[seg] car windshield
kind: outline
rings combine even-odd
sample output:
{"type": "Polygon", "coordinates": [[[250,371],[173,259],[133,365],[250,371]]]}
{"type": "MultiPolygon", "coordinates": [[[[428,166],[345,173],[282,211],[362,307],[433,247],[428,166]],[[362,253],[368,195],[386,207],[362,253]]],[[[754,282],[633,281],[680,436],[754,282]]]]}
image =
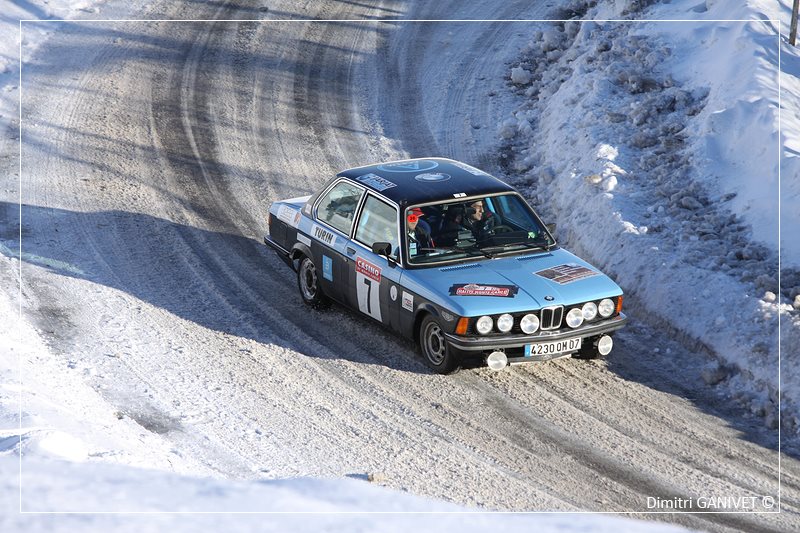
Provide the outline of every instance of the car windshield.
{"type": "Polygon", "coordinates": [[[405,245],[410,264],[429,264],[475,257],[492,257],[500,253],[523,251],[531,249],[547,249],[555,243],[534,212],[518,194],[509,193],[500,195],[445,202],[406,209],[405,217],[405,245]]]}

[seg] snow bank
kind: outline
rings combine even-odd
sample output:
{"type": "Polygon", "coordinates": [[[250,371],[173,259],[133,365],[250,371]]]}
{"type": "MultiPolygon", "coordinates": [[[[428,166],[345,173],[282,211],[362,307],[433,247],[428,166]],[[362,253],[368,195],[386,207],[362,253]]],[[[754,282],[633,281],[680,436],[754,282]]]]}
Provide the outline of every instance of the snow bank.
{"type": "MultiPolygon", "coordinates": [[[[626,23],[571,22],[541,25],[513,68],[531,73],[529,83],[510,80],[524,101],[499,127],[498,136],[507,140],[511,168],[522,175],[520,183],[547,220],[558,221],[560,242],[589,257],[615,276],[626,292],[632,294],[656,323],[662,321],[713,350],[719,362],[707,381],[728,386],[728,391],[774,428],[778,423],[778,314],[782,317],[783,360],[797,353],[800,316],[792,304],[800,290],[800,245],[792,228],[799,226],[800,173],[796,147],[800,101],[797,97],[797,75],[798,53],[782,43],[784,95],[784,122],[781,166],[784,192],[782,293],[778,289],[778,168],[779,160],[777,68],[778,39],[773,25],[767,22],[715,23],[704,19],[764,18],[752,3],[730,11],[730,6],[714,3],[675,2],[657,5],[633,14],[633,3],[607,3],[590,9],[586,2],[574,1],[566,12],[587,18],[698,19],[698,23],[626,23]]],[[[783,429],[797,432],[800,401],[800,374],[793,364],[782,364],[783,429]]]]}

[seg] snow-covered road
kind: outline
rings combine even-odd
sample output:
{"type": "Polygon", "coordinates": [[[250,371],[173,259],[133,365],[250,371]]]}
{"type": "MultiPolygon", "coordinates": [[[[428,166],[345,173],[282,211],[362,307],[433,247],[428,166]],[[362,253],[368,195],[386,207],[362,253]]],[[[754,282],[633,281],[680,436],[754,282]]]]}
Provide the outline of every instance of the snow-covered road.
{"type": "MultiPolygon", "coordinates": [[[[495,374],[483,368],[449,376],[430,375],[409,345],[346,311],[310,312],[299,299],[293,274],[261,244],[267,205],[277,199],[309,194],[342,168],[407,156],[442,155],[500,172],[495,154],[482,152],[495,143],[495,126],[505,108],[502,75],[526,34],[524,24],[389,22],[385,19],[469,19],[542,18],[551,7],[524,1],[486,3],[327,2],[274,2],[265,10],[245,2],[184,3],[153,2],[140,17],[166,19],[359,19],[327,22],[85,22],[64,24],[23,69],[22,189],[24,309],[51,346],[57,366],[94,386],[122,415],[167,440],[176,451],[221,476],[237,478],[334,477],[380,473],[387,486],[468,505],[507,510],[647,511],[648,497],[777,496],[777,442],[773,432],[723,406],[699,377],[681,372],[693,349],[640,320],[622,332],[610,362],[559,361],[495,374]],[[650,359],[653,346],[674,355],[670,363],[650,359]]],[[[686,514],[653,516],[700,529],[790,530],[800,511],[800,463],[783,456],[782,514],[686,514]]],[[[0,237],[10,243],[17,235],[17,190],[6,189],[0,198],[0,237]]]]}

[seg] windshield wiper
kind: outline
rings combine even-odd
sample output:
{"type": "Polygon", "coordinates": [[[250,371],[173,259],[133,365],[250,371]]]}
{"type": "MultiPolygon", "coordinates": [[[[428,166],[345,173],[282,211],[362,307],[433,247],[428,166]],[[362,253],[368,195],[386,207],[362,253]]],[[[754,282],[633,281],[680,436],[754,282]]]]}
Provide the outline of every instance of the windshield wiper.
{"type": "Polygon", "coordinates": [[[537,241],[532,242],[530,241],[522,241],[520,242],[516,242],[479,249],[485,253],[494,253],[506,251],[508,247],[517,246],[522,246],[529,249],[540,249],[548,251],[551,245],[545,242],[537,241]]]}
{"type": "Polygon", "coordinates": [[[483,254],[485,257],[490,258],[490,259],[494,257],[494,253],[486,249],[478,247],[477,243],[474,248],[476,250],[483,254]]]}

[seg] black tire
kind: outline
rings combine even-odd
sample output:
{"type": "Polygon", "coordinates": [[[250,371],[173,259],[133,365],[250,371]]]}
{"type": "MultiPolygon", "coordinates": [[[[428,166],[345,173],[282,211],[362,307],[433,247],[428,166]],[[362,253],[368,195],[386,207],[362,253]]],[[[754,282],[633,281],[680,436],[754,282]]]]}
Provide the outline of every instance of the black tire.
{"type": "Polygon", "coordinates": [[[311,259],[305,256],[301,256],[297,270],[298,286],[302,298],[305,303],[314,309],[322,310],[330,306],[330,300],[324,293],[319,282],[318,270],[311,259]]]}
{"type": "Polygon", "coordinates": [[[592,337],[583,339],[581,349],[577,352],[573,354],[573,358],[585,360],[598,359],[604,359],[607,357],[600,354],[597,350],[595,346],[598,337],[592,337]]]}
{"type": "Polygon", "coordinates": [[[460,367],[459,361],[455,356],[452,349],[447,345],[444,335],[444,331],[439,322],[435,317],[428,315],[423,320],[420,326],[418,338],[418,344],[426,365],[436,372],[442,374],[449,374],[457,372],[460,367]]]}

